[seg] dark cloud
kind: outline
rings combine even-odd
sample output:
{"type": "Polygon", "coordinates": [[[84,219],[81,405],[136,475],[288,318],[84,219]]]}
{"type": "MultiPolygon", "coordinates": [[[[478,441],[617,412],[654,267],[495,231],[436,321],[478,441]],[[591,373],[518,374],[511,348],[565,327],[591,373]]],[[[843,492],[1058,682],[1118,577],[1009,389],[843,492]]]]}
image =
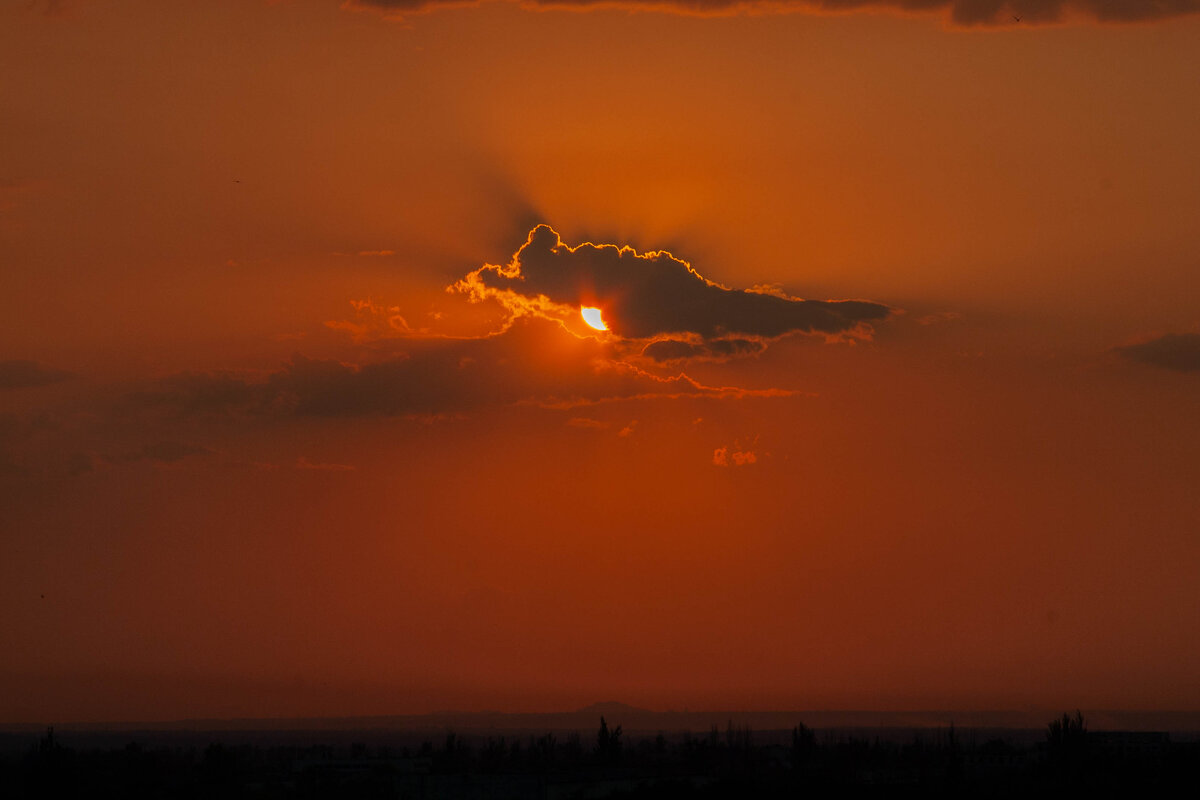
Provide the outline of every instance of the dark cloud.
{"type": "Polygon", "coordinates": [[[1200,334],[1194,333],[1166,334],[1145,342],[1117,348],[1118,352],[1125,357],[1138,362],[1179,371],[1200,371],[1200,334]]]}
{"type": "Polygon", "coordinates": [[[39,460],[38,467],[43,475],[63,474],[74,477],[104,469],[143,462],[150,462],[155,465],[173,464],[192,456],[208,454],[213,452],[205,447],[173,441],[161,441],[145,445],[140,448],[109,456],[94,450],[73,450],[57,456],[50,452],[55,446],[72,445],[72,440],[68,438],[54,443],[43,443],[39,455],[43,457],[39,460]]]}
{"type": "Polygon", "coordinates": [[[562,309],[577,309],[581,306],[600,306],[608,328],[619,337],[641,339],[670,334],[690,334],[706,340],[729,339],[733,336],[772,338],[795,332],[835,335],[866,331],[869,323],[884,319],[892,312],[886,305],[865,301],[821,301],[800,299],[776,293],[731,289],[707,280],[685,262],[662,250],[639,254],[631,248],[587,243],[572,248],[564,244],[553,228],[539,224],[506,267],[489,265],[471,273],[456,286],[476,299],[495,297],[516,313],[535,310],[540,297],[562,309]]]}
{"type": "Polygon", "coordinates": [[[123,455],[118,460],[126,462],[149,461],[165,464],[177,462],[191,456],[211,453],[212,451],[205,447],[174,441],[161,441],[146,445],[133,452],[123,455]]]}
{"type": "Polygon", "coordinates": [[[41,386],[59,382],[73,377],[71,373],[47,368],[29,360],[9,360],[0,362],[0,389],[12,389],[41,386]]]}
{"type": "Polygon", "coordinates": [[[312,471],[341,472],[356,471],[356,467],[348,464],[321,462],[315,462],[301,456],[295,463],[295,468],[299,470],[312,471]]]}
{"type": "Polygon", "coordinates": [[[261,402],[261,394],[245,379],[237,375],[227,373],[183,372],[164,378],[151,388],[132,392],[126,396],[127,405],[139,408],[161,409],[166,412],[181,416],[196,416],[245,412],[261,402]]]}
{"type": "MultiPolygon", "coordinates": [[[[698,398],[784,397],[792,391],[703,385],[675,368],[660,375],[625,342],[577,334],[556,320],[527,316],[510,320],[504,330],[478,338],[414,336],[357,346],[361,364],[297,354],[274,370],[180,373],[133,385],[91,386],[89,391],[58,398],[54,407],[20,412],[0,410],[0,497],[14,485],[124,469],[161,468],[203,460],[211,467],[236,463],[193,441],[210,435],[215,425],[249,425],[269,427],[282,420],[399,416],[422,422],[455,419],[473,411],[523,405],[562,410],[610,402],[698,398]]],[[[349,471],[353,464],[304,458],[275,466],[314,471],[349,471]]],[[[609,425],[616,436],[632,436],[637,424],[600,423],[578,416],[573,426],[609,425]]]]}
{"type": "Polygon", "coordinates": [[[78,451],[69,454],[66,458],[62,468],[66,475],[74,477],[95,471],[98,464],[103,464],[103,460],[94,453],[78,451]]]}
{"type": "Polygon", "coordinates": [[[0,475],[49,478],[78,476],[98,471],[148,462],[157,466],[174,464],[188,458],[214,453],[209,448],[168,438],[154,438],[146,419],[131,420],[113,413],[113,407],[95,395],[82,399],[86,407],[76,405],[82,398],[74,398],[65,405],[50,411],[40,410],[29,413],[0,413],[0,475]],[[132,445],[128,442],[147,441],[144,445],[132,445]]]}
{"type": "Polygon", "coordinates": [[[503,333],[480,339],[431,339],[406,341],[409,353],[362,365],[296,355],[280,369],[257,381],[229,374],[188,373],[167,378],[156,386],[129,395],[127,401],[136,408],[174,415],[349,417],[371,415],[424,415],[450,413],[481,407],[527,403],[553,407],[568,407],[618,399],[677,396],[787,395],[783,390],[748,391],[729,387],[705,387],[685,375],[659,377],[612,357],[612,350],[593,338],[578,338],[551,320],[528,318],[517,320],[503,333]]]}
{"type": "MultiPolygon", "coordinates": [[[[836,13],[883,10],[903,12],[924,12],[941,14],[956,25],[1025,25],[1060,21],[1073,15],[1079,15],[1103,22],[1128,22],[1163,19],[1200,12],[1200,0],[509,0],[529,8],[561,8],[565,9],[622,8],[633,10],[651,10],[692,15],[725,15],[748,12],[759,13],[836,13]]],[[[443,7],[478,5],[478,0],[345,0],[344,7],[371,9],[397,15],[423,12],[443,7]]]]}
{"type": "Polygon", "coordinates": [[[696,342],[673,339],[652,340],[642,351],[642,355],[655,361],[662,362],[701,359],[721,360],[737,356],[757,354],[766,348],[766,343],[760,339],[739,339],[735,338],[696,342]]]}
{"type": "Polygon", "coordinates": [[[18,439],[22,427],[20,418],[17,414],[9,412],[0,412],[0,478],[9,475],[20,475],[23,471],[11,450],[12,443],[18,439]]]}

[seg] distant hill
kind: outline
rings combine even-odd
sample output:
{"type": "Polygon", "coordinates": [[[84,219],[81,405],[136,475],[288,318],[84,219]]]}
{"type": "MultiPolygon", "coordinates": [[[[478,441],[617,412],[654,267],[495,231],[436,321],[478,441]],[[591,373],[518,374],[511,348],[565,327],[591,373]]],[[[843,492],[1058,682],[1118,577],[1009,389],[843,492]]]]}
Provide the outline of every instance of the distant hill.
{"type": "MultiPolygon", "coordinates": [[[[55,722],[55,730],[96,731],[405,731],[440,737],[448,731],[486,735],[535,732],[594,732],[602,715],[610,725],[621,725],[625,732],[707,732],[714,726],[724,729],[726,725],[748,726],[758,731],[789,730],[799,722],[816,729],[931,729],[954,725],[958,728],[1025,730],[1043,734],[1048,723],[1059,716],[1062,710],[986,711],[848,711],[820,710],[772,711],[652,711],[616,701],[605,701],[567,712],[457,712],[359,717],[224,719],[87,723],[55,722]]],[[[1200,711],[1112,711],[1083,709],[1089,730],[1200,732],[1200,711]]],[[[0,723],[0,733],[43,732],[47,723],[0,723]]]]}
{"type": "Polygon", "coordinates": [[[572,712],[576,714],[610,715],[621,714],[649,714],[654,712],[616,701],[608,701],[604,702],[597,702],[572,712]]]}

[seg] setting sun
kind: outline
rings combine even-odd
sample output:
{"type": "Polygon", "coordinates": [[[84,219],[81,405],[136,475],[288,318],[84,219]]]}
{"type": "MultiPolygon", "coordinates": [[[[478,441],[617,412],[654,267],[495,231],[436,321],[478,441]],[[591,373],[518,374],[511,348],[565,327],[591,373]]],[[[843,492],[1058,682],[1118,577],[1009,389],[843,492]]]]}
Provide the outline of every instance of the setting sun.
{"type": "Polygon", "coordinates": [[[604,331],[609,329],[603,321],[601,309],[594,307],[581,307],[581,313],[582,317],[587,324],[594,329],[604,331]]]}
{"type": "Polygon", "coordinates": [[[1200,281],[1200,0],[323,0],[216,2],[0,0],[0,633],[0,798],[78,784],[102,794],[230,794],[253,783],[278,794],[587,795],[611,793],[743,796],[874,792],[881,779],[919,795],[1035,796],[1069,783],[1084,797],[1200,781],[1200,281]]]}

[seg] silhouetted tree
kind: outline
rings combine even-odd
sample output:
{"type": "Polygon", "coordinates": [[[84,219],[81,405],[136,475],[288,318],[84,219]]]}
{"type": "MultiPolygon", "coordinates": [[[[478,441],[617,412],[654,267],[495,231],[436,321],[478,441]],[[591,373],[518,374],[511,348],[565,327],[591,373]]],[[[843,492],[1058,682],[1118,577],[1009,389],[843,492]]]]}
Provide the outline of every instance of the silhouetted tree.
{"type": "Polygon", "coordinates": [[[732,719],[728,719],[725,734],[725,745],[730,750],[749,750],[752,745],[752,731],[749,725],[741,726],[735,726],[732,719]]]}
{"type": "Polygon", "coordinates": [[[212,742],[205,748],[200,765],[200,769],[203,781],[211,786],[218,787],[227,787],[232,786],[236,778],[238,766],[238,755],[233,749],[218,742],[212,742]]]}
{"type": "Polygon", "coordinates": [[[497,771],[503,769],[510,761],[511,756],[510,747],[505,736],[493,737],[488,736],[484,746],[478,756],[478,760],[485,771],[497,771]]]}
{"type": "Polygon", "coordinates": [[[461,771],[466,769],[469,763],[471,754],[468,744],[454,732],[447,732],[444,748],[439,759],[439,767],[447,771],[461,771]]]}
{"type": "Polygon", "coordinates": [[[1053,720],[1047,727],[1047,733],[1048,745],[1051,750],[1063,752],[1081,749],[1086,736],[1086,726],[1081,711],[1077,710],[1073,717],[1065,712],[1060,719],[1053,720]]]}
{"type": "Polygon", "coordinates": [[[962,755],[956,734],[953,722],[951,722],[946,738],[947,756],[947,777],[950,782],[956,784],[961,782],[963,778],[963,766],[962,755]]]}
{"type": "Polygon", "coordinates": [[[556,760],[558,743],[554,734],[548,733],[536,738],[530,737],[529,751],[531,763],[536,766],[545,769],[550,767],[556,760]]]}
{"type": "Polygon", "coordinates": [[[797,768],[810,762],[816,753],[816,742],[815,733],[801,722],[792,729],[792,760],[793,768],[797,768]]]}
{"type": "Polygon", "coordinates": [[[567,737],[561,748],[563,760],[572,764],[577,764],[583,760],[584,756],[584,750],[581,737],[578,732],[571,732],[567,737]]]}
{"type": "Polygon", "coordinates": [[[510,746],[509,760],[514,765],[520,764],[523,756],[523,750],[521,742],[518,738],[514,737],[510,746]]]}
{"type": "Polygon", "coordinates": [[[604,717],[602,716],[597,740],[598,744],[597,751],[601,760],[606,763],[614,763],[620,758],[622,727],[618,724],[614,730],[610,730],[604,717]]]}
{"type": "Polygon", "coordinates": [[[38,743],[38,752],[44,754],[53,754],[59,752],[61,749],[56,740],[53,725],[47,728],[45,736],[40,739],[38,743]]]}
{"type": "Polygon", "coordinates": [[[1086,726],[1081,711],[1077,710],[1074,716],[1064,713],[1061,718],[1052,721],[1047,727],[1047,749],[1050,765],[1057,770],[1065,772],[1076,772],[1081,768],[1086,752],[1086,726]]]}

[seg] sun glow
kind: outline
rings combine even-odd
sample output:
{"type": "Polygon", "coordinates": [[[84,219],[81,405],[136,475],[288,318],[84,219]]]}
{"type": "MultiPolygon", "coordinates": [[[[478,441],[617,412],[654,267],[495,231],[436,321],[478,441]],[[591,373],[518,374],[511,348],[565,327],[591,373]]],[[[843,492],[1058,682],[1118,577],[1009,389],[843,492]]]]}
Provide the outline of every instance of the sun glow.
{"type": "Polygon", "coordinates": [[[608,329],[605,323],[603,322],[601,309],[594,307],[581,307],[581,313],[582,317],[587,324],[594,329],[603,331],[608,329]]]}

